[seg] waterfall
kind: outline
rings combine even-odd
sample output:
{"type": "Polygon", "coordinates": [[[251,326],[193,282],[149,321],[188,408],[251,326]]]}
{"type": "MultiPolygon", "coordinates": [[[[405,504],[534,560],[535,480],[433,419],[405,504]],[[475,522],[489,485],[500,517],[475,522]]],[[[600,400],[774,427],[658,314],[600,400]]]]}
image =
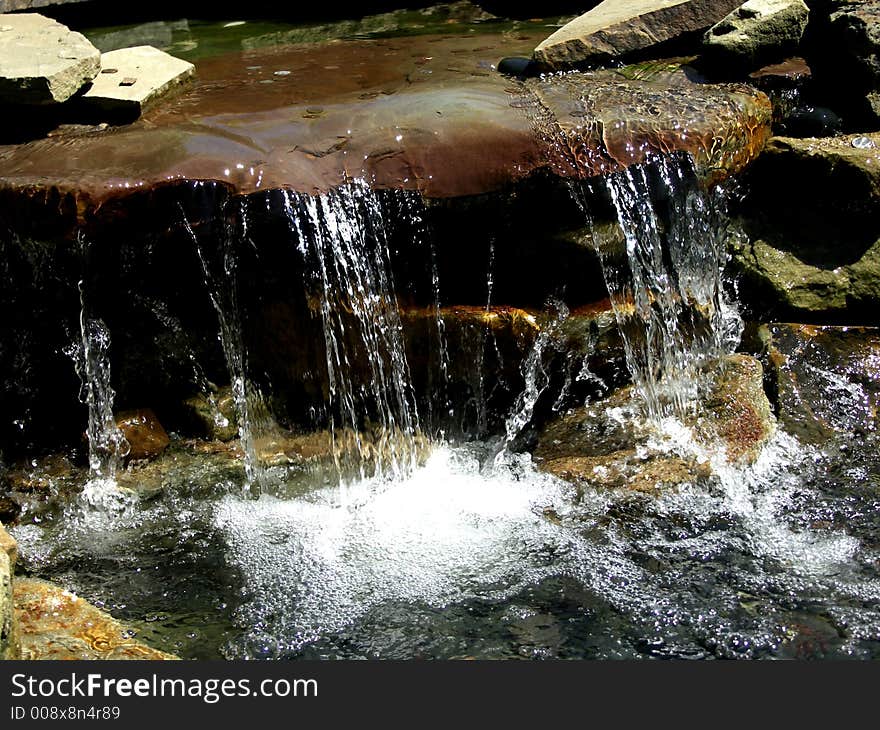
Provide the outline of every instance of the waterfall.
{"type": "Polygon", "coordinates": [[[103,321],[89,316],[86,304],[84,281],[79,281],[81,307],[79,320],[80,341],[68,351],[73,356],[76,370],[81,382],[80,401],[88,406],[88,423],[86,432],[89,445],[89,458],[90,476],[93,481],[104,481],[111,484],[115,483],[116,474],[123,458],[129,453],[129,445],[116,423],[113,410],[115,393],[112,387],[109,358],[110,342],[110,333],[103,321]]]}
{"type": "Polygon", "coordinates": [[[731,229],[726,214],[726,192],[721,186],[706,190],[689,155],[665,155],[602,178],[601,182],[572,183],[573,194],[587,217],[625,347],[627,364],[649,417],[682,416],[691,411],[705,387],[714,361],[736,348],[743,324],[734,306],[724,297],[722,276],[731,229]],[[609,199],[617,220],[605,225],[591,214],[596,191],[609,199]]]}
{"type": "Polygon", "coordinates": [[[321,320],[325,346],[328,389],[327,399],[334,458],[338,472],[342,478],[353,471],[358,477],[403,478],[418,464],[420,429],[411,375],[404,347],[403,333],[391,267],[388,238],[381,200],[365,181],[355,179],[324,195],[312,196],[287,191],[285,195],[285,211],[305,266],[310,305],[321,320]]]}
{"type": "Polygon", "coordinates": [[[262,395],[256,385],[247,378],[247,351],[244,343],[238,293],[238,247],[247,240],[248,232],[246,209],[243,201],[239,201],[235,222],[226,222],[220,242],[220,271],[216,272],[187,219],[182,207],[183,225],[194,244],[201,264],[211,301],[219,320],[219,336],[230,377],[233,399],[237,413],[240,444],[243,452],[247,486],[249,490],[262,491],[267,483],[267,474],[257,452],[257,437],[260,431],[265,430],[269,421],[262,395]]]}

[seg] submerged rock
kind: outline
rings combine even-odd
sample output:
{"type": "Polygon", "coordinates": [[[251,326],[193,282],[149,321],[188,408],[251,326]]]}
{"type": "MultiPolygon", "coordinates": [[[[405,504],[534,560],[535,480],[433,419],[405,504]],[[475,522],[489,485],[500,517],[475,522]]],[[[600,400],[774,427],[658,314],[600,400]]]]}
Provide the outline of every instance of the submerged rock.
{"type": "Polygon", "coordinates": [[[137,640],[135,631],[124,626],[107,614],[70,592],[45,581],[35,579],[17,578],[14,587],[14,603],[19,624],[22,658],[29,660],[174,660],[175,656],[149,647],[137,640]]]}
{"type": "Polygon", "coordinates": [[[83,104],[100,112],[124,117],[129,120],[137,118],[151,104],[191,78],[195,71],[195,66],[151,46],[136,46],[107,52],[101,55],[101,71],[83,97],[83,104]]]}
{"type": "Polygon", "coordinates": [[[130,447],[126,459],[133,460],[148,459],[158,456],[170,445],[170,439],[153,411],[149,409],[131,410],[116,415],[116,424],[130,447]]]}
{"type": "Polygon", "coordinates": [[[803,0],[748,0],[711,28],[705,35],[705,50],[708,60],[721,72],[726,74],[744,68],[754,68],[759,65],[783,59],[797,50],[807,25],[809,9],[803,0]]]}
{"type": "Polygon", "coordinates": [[[739,4],[739,0],[639,0],[627,2],[616,0],[606,0],[572,21],[545,40],[535,49],[534,58],[539,65],[548,70],[570,69],[622,57],[701,32],[720,20],[739,4]]]}
{"type": "Polygon", "coordinates": [[[100,53],[83,35],[70,31],[66,26],[38,14],[18,14],[0,15],[0,104],[17,105],[47,105],[67,101],[98,74],[100,67],[100,53]]]}
{"type": "Polygon", "coordinates": [[[779,419],[785,430],[810,443],[824,444],[837,435],[846,439],[875,433],[877,429],[880,396],[880,329],[868,327],[842,327],[793,324],[770,324],[762,327],[760,334],[764,347],[764,357],[779,419]]]}

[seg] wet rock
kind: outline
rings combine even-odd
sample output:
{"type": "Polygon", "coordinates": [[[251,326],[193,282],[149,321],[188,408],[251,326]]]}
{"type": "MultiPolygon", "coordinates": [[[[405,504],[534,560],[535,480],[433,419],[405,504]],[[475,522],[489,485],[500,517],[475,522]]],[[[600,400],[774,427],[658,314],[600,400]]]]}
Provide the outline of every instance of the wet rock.
{"type": "Polygon", "coordinates": [[[234,439],[238,434],[237,415],[231,387],[227,386],[207,395],[202,393],[187,399],[183,405],[188,428],[192,429],[196,434],[205,436],[210,439],[225,442],[234,439]]]}
{"type": "Polygon", "coordinates": [[[780,121],[779,130],[781,134],[796,137],[821,137],[832,136],[840,133],[843,127],[843,121],[833,110],[822,107],[805,105],[793,107],[780,121]]]}
{"type": "MultiPolygon", "coordinates": [[[[273,55],[271,67],[306,67],[315,78],[275,81],[223,67],[215,72],[240,75],[213,79],[210,66],[202,65],[194,88],[147,114],[147,124],[111,134],[44,140],[5,150],[0,189],[27,191],[29,196],[50,184],[76,197],[86,210],[172,181],[213,180],[238,193],[282,187],[310,193],[330,190],[346,178],[366,177],[379,189],[417,189],[431,199],[459,198],[498,191],[548,171],[568,177],[572,167],[556,165],[556,150],[534,134],[535,116],[547,100],[570,144],[596,163],[576,170],[582,178],[638,162],[655,151],[688,150],[726,174],[751,161],[768,136],[771,110],[767,97],[748,86],[717,86],[693,83],[685,71],[633,79],[611,70],[567,80],[553,92],[554,81],[536,82],[534,90],[524,91],[502,75],[481,71],[476,58],[453,52],[473,46],[454,39],[442,57],[440,48],[419,37],[386,54],[382,44],[361,43],[356,49],[339,47],[336,62],[366,65],[374,55],[399,60],[412,83],[386,79],[384,66],[374,69],[375,78],[352,91],[345,87],[332,94],[339,76],[315,68],[303,50],[273,55]],[[296,83],[296,97],[281,93],[275,84],[296,83]],[[422,55],[438,68],[407,67],[422,55]],[[570,93],[587,95],[588,106],[570,93]],[[328,82],[320,88],[310,86],[322,78],[328,82]]],[[[330,61],[313,49],[322,64],[330,61]]]]}
{"type": "Polygon", "coordinates": [[[128,443],[130,448],[126,458],[130,460],[136,460],[154,458],[163,452],[170,443],[170,439],[153,411],[149,409],[141,409],[117,413],[116,423],[128,443]]]}
{"type": "Polygon", "coordinates": [[[875,433],[880,405],[880,329],[868,327],[844,327],[789,324],[771,324],[763,327],[760,334],[764,345],[764,357],[779,420],[785,430],[810,443],[826,444],[834,435],[848,437],[875,433]]]}
{"type": "Polygon", "coordinates": [[[533,63],[531,59],[522,57],[508,57],[502,59],[498,62],[497,69],[499,73],[510,76],[524,77],[530,75],[533,71],[533,63]]]}
{"type": "Polygon", "coordinates": [[[86,38],[55,21],[37,14],[26,13],[0,16],[0,58],[4,59],[0,67],[0,104],[17,105],[43,105],[60,103],[68,100],[97,75],[100,67],[100,53],[86,38]]]}
{"type": "Polygon", "coordinates": [[[15,540],[4,528],[2,524],[0,524],[0,552],[6,553],[9,559],[11,570],[14,572],[18,557],[18,546],[15,540]]]}
{"type": "Polygon", "coordinates": [[[139,46],[107,52],[101,55],[101,70],[83,97],[83,102],[88,108],[131,119],[137,118],[151,104],[191,78],[195,71],[195,66],[151,46],[139,46]]]}
{"type": "Polygon", "coordinates": [[[30,660],[173,660],[177,657],[149,647],[137,640],[135,631],[124,626],[110,616],[68,591],[42,580],[18,578],[14,586],[14,605],[19,624],[22,658],[30,660]]]}
{"type": "Polygon", "coordinates": [[[704,40],[706,60],[723,73],[735,72],[739,69],[752,69],[762,64],[780,60],[795,52],[798,48],[807,25],[809,10],[803,0],[749,0],[721,20],[707,32],[704,40]]]}
{"type": "Polygon", "coordinates": [[[809,315],[812,321],[856,323],[874,321],[877,304],[880,300],[880,204],[880,135],[874,133],[822,139],[773,138],[748,176],[748,193],[744,208],[746,229],[751,240],[734,245],[735,266],[742,275],[745,298],[756,307],[763,308],[771,317],[794,318],[809,315]]]}
{"type": "MultiPolygon", "coordinates": [[[[8,554],[0,549],[0,660],[12,660],[21,658],[21,652],[18,637],[17,623],[13,600],[13,567],[8,554]]],[[[4,532],[0,526],[0,533],[4,532]]]]}
{"type": "Polygon", "coordinates": [[[8,524],[14,522],[18,517],[21,511],[21,507],[12,497],[7,494],[0,492],[0,523],[4,523],[8,524]]]}
{"type": "Polygon", "coordinates": [[[710,27],[741,3],[736,0],[645,0],[622,3],[617,0],[607,0],[575,19],[542,42],[535,50],[534,59],[543,69],[558,70],[600,63],[650,49],[656,46],[689,37],[710,27]]]}
{"type": "Polygon", "coordinates": [[[742,354],[734,354],[721,361],[712,389],[700,407],[701,412],[695,423],[697,432],[704,443],[711,444],[719,440],[724,444],[728,461],[732,463],[753,463],[766,443],[772,438],[776,430],[776,420],[764,390],[762,365],[756,358],[742,354]]]}
{"type": "Polygon", "coordinates": [[[700,169],[723,177],[725,170],[741,169],[759,154],[767,140],[772,119],[772,108],[768,98],[747,85],[715,85],[695,83],[682,63],[673,61],[631,65],[614,71],[601,71],[530,80],[525,85],[547,117],[540,124],[552,170],[561,177],[581,179],[609,174],[674,150],[689,151],[700,169]]]}
{"type": "Polygon", "coordinates": [[[726,463],[751,464],[775,432],[776,422],[763,387],[763,371],[759,361],[747,355],[732,355],[718,363],[715,381],[696,413],[686,420],[693,443],[689,446],[683,443],[662,445],[670,438],[657,431],[658,426],[643,418],[637,396],[632,386],[621,388],[608,397],[572,411],[547,424],[540,433],[533,456],[540,469],[582,486],[654,493],[666,488],[708,479],[713,475],[712,462],[714,455],[721,456],[726,463]]]}

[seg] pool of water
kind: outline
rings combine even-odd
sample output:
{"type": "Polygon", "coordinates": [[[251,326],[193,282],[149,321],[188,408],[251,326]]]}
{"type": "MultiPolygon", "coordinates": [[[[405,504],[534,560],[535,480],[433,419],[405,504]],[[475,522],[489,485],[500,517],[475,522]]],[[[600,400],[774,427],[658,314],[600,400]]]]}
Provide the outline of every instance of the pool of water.
{"type": "Polygon", "coordinates": [[[338,486],[301,482],[255,499],[242,496],[240,464],[227,458],[196,456],[182,448],[163,458],[161,495],[112,511],[85,510],[76,499],[15,528],[25,571],[59,582],[136,627],[145,641],[186,658],[821,658],[879,658],[880,650],[880,499],[876,488],[880,464],[868,449],[857,462],[832,444],[820,450],[780,431],[752,468],[718,467],[717,475],[655,496],[575,487],[537,470],[527,454],[493,460],[495,442],[439,446],[408,480],[338,486]]]}

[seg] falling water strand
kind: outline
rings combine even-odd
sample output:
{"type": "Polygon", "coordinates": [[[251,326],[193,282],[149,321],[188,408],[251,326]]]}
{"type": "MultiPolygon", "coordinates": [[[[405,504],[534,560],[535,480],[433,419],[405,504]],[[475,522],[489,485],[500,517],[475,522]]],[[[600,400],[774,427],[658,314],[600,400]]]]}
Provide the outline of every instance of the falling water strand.
{"type": "MultiPolygon", "coordinates": [[[[646,165],[635,165],[604,179],[604,186],[616,212],[617,226],[591,222],[591,231],[623,340],[629,369],[650,417],[683,416],[691,411],[708,384],[713,362],[733,350],[741,334],[742,322],[734,307],[725,300],[722,283],[727,241],[731,231],[724,204],[724,191],[718,188],[708,192],[702,187],[690,156],[663,156],[646,165]]],[[[583,184],[574,183],[575,197],[589,217],[589,197],[583,184]]]]}
{"type": "Polygon", "coordinates": [[[557,342],[562,324],[569,316],[569,311],[565,304],[560,301],[553,301],[552,306],[555,311],[553,318],[542,327],[521,367],[524,383],[524,387],[505,422],[505,435],[496,453],[494,462],[497,467],[506,462],[507,457],[514,442],[532,420],[538,401],[550,384],[550,376],[545,361],[545,353],[557,342]]]}
{"type": "Polygon", "coordinates": [[[363,180],[354,180],[326,194],[315,197],[289,192],[285,196],[286,213],[310,275],[310,298],[322,321],[326,355],[330,424],[334,458],[340,478],[344,480],[354,471],[355,477],[404,478],[418,464],[419,423],[412,380],[404,346],[403,333],[391,271],[387,233],[380,199],[363,180]]]}
{"type": "Polygon", "coordinates": [[[212,304],[218,317],[220,340],[230,377],[233,402],[237,413],[240,444],[243,451],[247,490],[263,491],[267,483],[266,470],[259,457],[256,447],[254,405],[261,400],[259,393],[246,377],[247,362],[238,297],[237,275],[238,263],[237,245],[247,238],[247,221],[244,203],[240,202],[239,214],[240,230],[236,230],[233,223],[226,224],[221,243],[222,265],[222,278],[215,275],[195,232],[190,225],[182,208],[183,223],[195,246],[203,271],[212,304]]]}
{"type": "Polygon", "coordinates": [[[73,357],[76,371],[81,381],[80,401],[88,407],[87,437],[89,446],[90,478],[82,492],[82,500],[87,507],[101,509],[112,509],[123,505],[116,481],[117,472],[123,460],[130,450],[130,445],[116,423],[113,410],[115,393],[112,387],[109,357],[110,335],[108,328],[102,320],[89,316],[85,292],[85,285],[82,279],[79,283],[80,301],[79,342],[66,351],[73,357]]]}

